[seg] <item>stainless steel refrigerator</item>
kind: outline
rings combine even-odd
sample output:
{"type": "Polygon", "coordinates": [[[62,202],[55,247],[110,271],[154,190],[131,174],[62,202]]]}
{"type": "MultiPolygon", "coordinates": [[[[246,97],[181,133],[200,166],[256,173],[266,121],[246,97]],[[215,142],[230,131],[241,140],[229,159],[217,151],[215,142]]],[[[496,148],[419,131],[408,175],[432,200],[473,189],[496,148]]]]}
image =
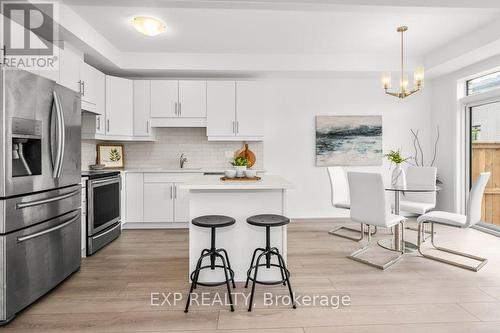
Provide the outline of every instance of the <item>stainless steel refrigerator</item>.
{"type": "Polygon", "coordinates": [[[80,181],[81,102],[79,94],[52,81],[21,70],[2,69],[0,73],[1,103],[0,136],[0,324],[8,322],[20,311],[57,285],[80,267],[81,244],[80,181]]]}

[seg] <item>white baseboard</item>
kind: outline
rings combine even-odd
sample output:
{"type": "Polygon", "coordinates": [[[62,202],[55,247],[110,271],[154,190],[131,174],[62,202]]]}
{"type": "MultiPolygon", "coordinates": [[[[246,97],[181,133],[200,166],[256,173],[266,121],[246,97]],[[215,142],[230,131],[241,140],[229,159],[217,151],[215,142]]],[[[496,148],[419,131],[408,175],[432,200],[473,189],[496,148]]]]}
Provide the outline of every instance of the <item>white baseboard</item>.
{"type": "Polygon", "coordinates": [[[188,222],[139,222],[135,223],[127,222],[122,224],[122,229],[175,229],[186,228],[186,230],[189,226],[188,222]]]}

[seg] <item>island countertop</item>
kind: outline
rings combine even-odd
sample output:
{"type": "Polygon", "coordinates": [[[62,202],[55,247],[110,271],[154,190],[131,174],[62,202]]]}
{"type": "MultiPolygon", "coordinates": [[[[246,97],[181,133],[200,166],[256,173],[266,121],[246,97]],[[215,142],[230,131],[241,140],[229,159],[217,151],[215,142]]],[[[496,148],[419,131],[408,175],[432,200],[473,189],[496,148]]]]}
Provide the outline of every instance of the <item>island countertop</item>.
{"type": "Polygon", "coordinates": [[[196,177],[180,185],[180,189],[195,190],[268,190],[289,189],[294,188],[292,184],[280,176],[274,175],[263,175],[259,181],[222,181],[220,176],[204,176],[196,177]]]}

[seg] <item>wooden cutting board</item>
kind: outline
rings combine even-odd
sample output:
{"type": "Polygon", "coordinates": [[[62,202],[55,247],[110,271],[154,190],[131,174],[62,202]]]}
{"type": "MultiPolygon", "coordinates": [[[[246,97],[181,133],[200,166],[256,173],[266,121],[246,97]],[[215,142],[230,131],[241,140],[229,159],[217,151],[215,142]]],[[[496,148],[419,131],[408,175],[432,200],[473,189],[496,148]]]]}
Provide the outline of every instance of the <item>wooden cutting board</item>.
{"type": "Polygon", "coordinates": [[[253,166],[255,164],[256,158],[254,153],[249,149],[248,144],[245,143],[242,148],[235,152],[235,158],[240,157],[245,158],[247,159],[249,163],[248,166],[249,168],[253,166]]]}

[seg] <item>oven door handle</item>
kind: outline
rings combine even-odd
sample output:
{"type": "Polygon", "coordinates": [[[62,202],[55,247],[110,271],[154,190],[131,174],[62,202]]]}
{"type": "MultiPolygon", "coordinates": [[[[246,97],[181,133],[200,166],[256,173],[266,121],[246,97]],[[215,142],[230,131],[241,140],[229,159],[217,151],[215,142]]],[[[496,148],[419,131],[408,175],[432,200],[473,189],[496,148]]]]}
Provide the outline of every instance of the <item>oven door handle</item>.
{"type": "Polygon", "coordinates": [[[118,223],[117,225],[106,231],[96,236],[92,236],[92,240],[93,238],[94,240],[106,235],[106,234],[110,233],[120,227],[121,227],[121,223],[118,223]]]}
{"type": "Polygon", "coordinates": [[[109,184],[116,183],[120,183],[120,177],[114,177],[110,178],[107,178],[99,180],[91,180],[90,184],[93,185],[109,184]]]}
{"type": "Polygon", "coordinates": [[[80,216],[79,214],[74,217],[59,225],[46,229],[39,232],[28,235],[22,237],[18,237],[17,240],[19,242],[23,242],[52,232],[61,229],[77,220],[80,216]]]}
{"type": "Polygon", "coordinates": [[[41,205],[62,200],[76,195],[80,193],[79,189],[65,194],[43,199],[27,202],[20,203],[16,204],[16,209],[20,209],[41,205]]]}

